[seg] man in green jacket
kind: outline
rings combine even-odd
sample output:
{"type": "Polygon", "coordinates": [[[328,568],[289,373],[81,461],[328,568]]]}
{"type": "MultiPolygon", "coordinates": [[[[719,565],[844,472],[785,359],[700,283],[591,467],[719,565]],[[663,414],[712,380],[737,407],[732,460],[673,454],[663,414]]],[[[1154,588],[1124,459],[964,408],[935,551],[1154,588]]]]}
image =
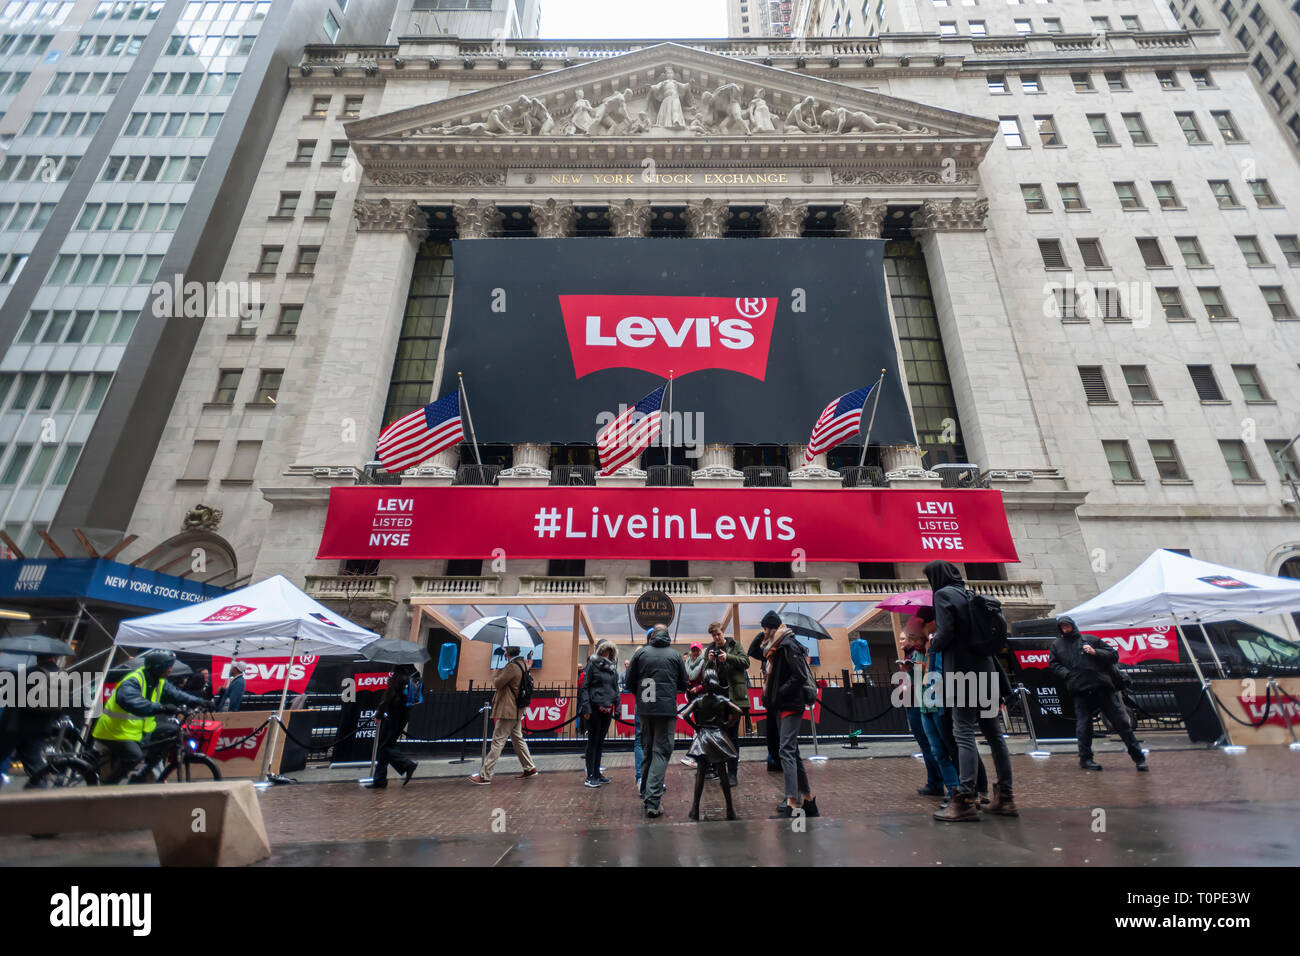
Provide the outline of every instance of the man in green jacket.
{"type": "MultiPolygon", "coordinates": [[[[720,622],[712,622],[708,629],[712,642],[705,651],[706,666],[714,668],[727,686],[730,701],[742,710],[747,719],[750,706],[748,676],[749,658],[745,650],[734,639],[725,636],[720,622]]],[[[740,720],[724,729],[739,754],[740,720]]],[[[738,757],[728,761],[729,784],[733,787],[738,785],[738,757]]]]}

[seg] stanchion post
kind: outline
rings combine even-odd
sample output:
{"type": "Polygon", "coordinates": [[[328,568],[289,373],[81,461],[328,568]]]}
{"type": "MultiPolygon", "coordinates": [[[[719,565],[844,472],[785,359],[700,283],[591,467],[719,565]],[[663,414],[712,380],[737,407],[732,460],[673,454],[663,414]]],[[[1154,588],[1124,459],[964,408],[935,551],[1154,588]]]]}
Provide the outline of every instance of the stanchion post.
{"type": "MultiPolygon", "coordinates": [[[[828,756],[819,754],[817,730],[816,709],[817,700],[813,706],[814,710],[811,721],[814,750],[814,754],[807,759],[812,762],[824,762],[828,760],[828,756]]],[[[824,687],[821,692],[824,694],[824,687]]]]}
{"type": "Polygon", "coordinates": [[[482,763],[486,763],[489,717],[492,705],[488,702],[483,705],[481,711],[483,715],[482,746],[482,763]]]}
{"type": "MultiPolygon", "coordinates": [[[[1286,728],[1293,742],[1287,746],[1290,751],[1300,751],[1300,742],[1297,738],[1295,730],[1285,706],[1283,705],[1280,710],[1286,728]]],[[[1280,704],[1282,697],[1291,697],[1280,688],[1275,675],[1268,678],[1267,688],[1278,695],[1280,704]]]]}

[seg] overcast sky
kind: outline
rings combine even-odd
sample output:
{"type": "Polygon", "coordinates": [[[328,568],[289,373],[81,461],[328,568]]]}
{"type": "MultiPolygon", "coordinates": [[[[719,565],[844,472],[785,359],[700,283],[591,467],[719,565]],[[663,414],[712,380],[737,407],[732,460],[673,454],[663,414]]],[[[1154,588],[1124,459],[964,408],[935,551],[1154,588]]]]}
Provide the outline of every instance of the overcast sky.
{"type": "Polygon", "coordinates": [[[726,33],[726,0],[541,0],[541,37],[546,38],[664,38],[673,37],[696,38],[723,37],[726,33]]]}

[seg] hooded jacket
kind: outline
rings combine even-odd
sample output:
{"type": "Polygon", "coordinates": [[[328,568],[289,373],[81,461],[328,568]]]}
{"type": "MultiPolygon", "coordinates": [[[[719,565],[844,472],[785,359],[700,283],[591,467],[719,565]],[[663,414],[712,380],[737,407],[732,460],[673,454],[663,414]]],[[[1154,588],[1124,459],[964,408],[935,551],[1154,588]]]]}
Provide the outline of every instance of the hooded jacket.
{"type": "Polygon", "coordinates": [[[1064,617],[1058,620],[1058,637],[1053,643],[1050,654],[1049,669],[1072,695],[1082,694],[1097,690],[1112,691],[1116,688],[1112,673],[1118,662],[1118,653],[1093,635],[1082,635],[1072,618],[1064,617]],[[1083,651],[1084,643],[1093,646],[1095,653],[1090,655],[1083,651]],[[1068,622],[1073,628],[1072,634],[1066,635],[1062,626],[1068,622]]]}
{"type": "Polygon", "coordinates": [[[924,574],[932,589],[936,629],[930,644],[930,650],[943,653],[943,671],[956,673],[973,672],[995,672],[991,657],[978,655],[971,647],[972,622],[968,595],[963,578],[955,565],[946,561],[932,561],[924,567],[924,574]]]}
{"type": "Polygon", "coordinates": [[[687,689],[687,675],[681,656],[671,648],[671,635],[665,630],[654,634],[648,644],[636,651],[627,670],[626,681],[628,692],[633,693],[638,717],[671,717],[677,713],[676,696],[687,689]],[[648,695],[649,688],[653,688],[653,695],[648,695]]]}
{"type": "Polygon", "coordinates": [[[617,705],[619,696],[619,677],[617,665],[610,659],[600,655],[606,646],[613,646],[609,641],[601,641],[595,654],[589,657],[583,673],[582,686],[578,696],[578,714],[589,714],[601,708],[612,708],[617,705]]]}

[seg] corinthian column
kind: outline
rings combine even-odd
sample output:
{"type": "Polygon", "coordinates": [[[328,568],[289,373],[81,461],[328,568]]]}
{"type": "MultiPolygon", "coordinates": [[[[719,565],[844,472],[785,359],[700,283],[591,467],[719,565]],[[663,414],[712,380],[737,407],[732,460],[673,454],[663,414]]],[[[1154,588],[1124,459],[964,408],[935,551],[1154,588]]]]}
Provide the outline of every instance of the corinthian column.
{"type": "Polygon", "coordinates": [[[777,201],[766,202],[760,213],[764,236],[771,238],[797,238],[801,236],[808,209],[807,205],[798,203],[788,198],[777,201]]]}
{"type": "Polygon", "coordinates": [[[613,235],[619,238],[639,238],[647,235],[652,214],[650,202],[630,199],[619,202],[611,200],[608,211],[613,235]]]}
{"type": "Polygon", "coordinates": [[[574,235],[577,212],[572,202],[549,198],[544,201],[534,201],[531,206],[531,210],[537,236],[541,238],[565,238],[574,235]]]}
{"type": "Polygon", "coordinates": [[[503,216],[493,202],[475,199],[471,199],[453,204],[453,214],[457,224],[459,238],[466,239],[486,238],[500,234],[503,216]]]}
{"type": "Polygon", "coordinates": [[[724,201],[707,198],[702,200],[686,202],[685,214],[691,238],[722,238],[725,234],[729,212],[728,204],[724,201]]]}
{"type": "Polygon", "coordinates": [[[692,482],[695,487],[743,487],[744,473],[734,468],[734,446],[725,444],[705,444],[702,450],[699,469],[692,472],[692,482]]]}
{"type": "Polygon", "coordinates": [[[542,486],[549,485],[551,474],[548,467],[551,449],[549,445],[527,444],[518,444],[513,446],[513,457],[512,466],[498,474],[498,485],[507,486],[542,486]]]}
{"type": "Polygon", "coordinates": [[[792,486],[805,489],[838,488],[842,487],[842,478],[840,473],[829,469],[827,465],[827,455],[823,453],[814,456],[811,464],[805,466],[804,457],[808,446],[804,444],[792,444],[787,447],[789,466],[789,476],[792,486]]]}
{"type": "Polygon", "coordinates": [[[886,202],[875,200],[863,199],[855,202],[845,202],[835,216],[837,225],[846,231],[849,238],[861,238],[878,239],[881,235],[882,226],[887,207],[886,202]]]}

